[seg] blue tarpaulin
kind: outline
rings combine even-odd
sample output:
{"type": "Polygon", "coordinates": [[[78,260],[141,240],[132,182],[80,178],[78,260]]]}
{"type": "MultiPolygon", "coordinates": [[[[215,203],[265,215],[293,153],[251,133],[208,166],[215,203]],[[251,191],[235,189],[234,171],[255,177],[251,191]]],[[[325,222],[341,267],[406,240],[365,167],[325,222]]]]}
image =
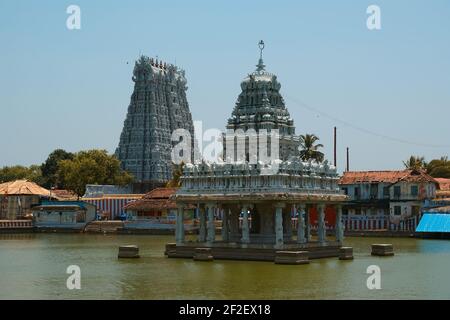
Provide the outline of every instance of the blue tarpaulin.
{"type": "Polygon", "coordinates": [[[419,224],[416,229],[416,232],[439,233],[450,233],[450,214],[434,213],[425,213],[422,217],[419,224]]]}

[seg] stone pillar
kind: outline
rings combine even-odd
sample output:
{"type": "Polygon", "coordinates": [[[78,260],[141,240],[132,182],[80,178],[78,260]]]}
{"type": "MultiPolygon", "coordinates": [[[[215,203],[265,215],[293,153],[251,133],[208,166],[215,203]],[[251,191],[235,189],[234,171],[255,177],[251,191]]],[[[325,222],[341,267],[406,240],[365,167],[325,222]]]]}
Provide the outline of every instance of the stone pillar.
{"type": "Polygon", "coordinates": [[[292,209],[288,210],[285,210],[285,212],[283,212],[283,230],[285,238],[287,237],[290,240],[292,240],[292,209]]]}
{"type": "Polygon", "coordinates": [[[282,247],[284,243],[283,221],[283,216],[282,211],[285,205],[283,203],[279,203],[275,205],[276,210],[275,213],[275,247],[278,248],[282,247]]]}
{"type": "Polygon", "coordinates": [[[177,213],[176,218],[176,242],[177,244],[181,244],[183,243],[185,239],[184,226],[184,206],[182,205],[178,205],[177,213]]]}
{"type": "Polygon", "coordinates": [[[307,242],[307,240],[305,232],[305,204],[301,204],[297,206],[298,213],[298,217],[297,236],[297,243],[302,244],[308,243],[307,242]]]}
{"type": "Polygon", "coordinates": [[[247,205],[243,205],[242,208],[243,214],[242,229],[242,233],[241,242],[246,244],[250,243],[250,236],[249,227],[248,214],[249,206],[247,205]]]}
{"type": "Polygon", "coordinates": [[[336,241],[341,244],[343,243],[344,237],[344,228],[342,220],[342,205],[338,205],[334,208],[336,208],[336,224],[335,228],[336,236],[336,241]]]}
{"type": "Polygon", "coordinates": [[[229,235],[229,241],[237,242],[240,238],[239,231],[239,209],[234,206],[234,205],[230,207],[230,210],[229,225],[230,230],[229,235]]]}
{"type": "Polygon", "coordinates": [[[197,219],[199,219],[200,215],[200,203],[197,203],[196,205],[194,218],[197,219]]]}
{"type": "Polygon", "coordinates": [[[200,222],[199,229],[199,234],[198,241],[201,242],[205,242],[206,240],[206,208],[199,208],[199,218],[200,222]]]}
{"type": "Polygon", "coordinates": [[[310,242],[311,240],[311,229],[310,216],[309,211],[310,213],[310,208],[309,206],[305,206],[305,230],[306,232],[305,237],[307,242],[310,242]]]}
{"type": "Polygon", "coordinates": [[[214,215],[214,211],[215,207],[214,204],[208,204],[206,205],[208,214],[207,229],[207,242],[214,242],[215,240],[215,230],[214,215]]]}
{"type": "Polygon", "coordinates": [[[228,242],[229,240],[229,210],[228,208],[224,208],[223,210],[222,225],[222,239],[224,242],[228,242]]]}
{"type": "Polygon", "coordinates": [[[326,234],[325,215],[325,206],[324,204],[320,204],[317,206],[318,214],[318,239],[320,244],[324,244],[326,241],[326,234]]]}

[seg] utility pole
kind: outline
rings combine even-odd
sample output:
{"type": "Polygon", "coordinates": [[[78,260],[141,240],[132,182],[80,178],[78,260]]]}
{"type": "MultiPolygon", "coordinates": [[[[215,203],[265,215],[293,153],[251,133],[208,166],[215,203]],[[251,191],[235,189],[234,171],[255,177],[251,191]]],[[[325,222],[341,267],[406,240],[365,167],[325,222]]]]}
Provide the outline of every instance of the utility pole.
{"type": "Polygon", "coordinates": [[[334,130],[334,166],[337,167],[337,128],[335,125],[334,130]]]}
{"type": "Polygon", "coordinates": [[[349,152],[349,147],[347,147],[347,160],[346,171],[348,172],[350,171],[349,152]]]}

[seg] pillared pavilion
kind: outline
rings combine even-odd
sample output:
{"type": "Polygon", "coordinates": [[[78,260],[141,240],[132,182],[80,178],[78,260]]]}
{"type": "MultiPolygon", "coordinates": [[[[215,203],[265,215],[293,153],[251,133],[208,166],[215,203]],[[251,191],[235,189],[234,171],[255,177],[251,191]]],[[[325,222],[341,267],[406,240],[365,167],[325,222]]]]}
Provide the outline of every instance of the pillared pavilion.
{"type": "MultiPolygon", "coordinates": [[[[245,149],[240,158],[237,151],[229,148],[232,144],[224,143],[223,161],[216,163],[206,163],[186,164],[181,181],[182,186],[174,195],[178,208],[176,235],[176,244],[169,244],[165,250],[169,257],[194,257],[196,248],[210,248],[213,258],[260,260],[273,260],[279,251],[308,251],[310,258],[337,256],[343,240],[342,209],[341,205],[347,198],[340,190],[338,184],[339,177],[336,168],[326,161],[319,163],[313,161],[303,162],[299,155],[299,137],[295,133],[294,121],[290,116],[280,92],[281,86],[276,75],[266,71],[262,57],[263,41],[260,42],[261,55],[255,71],[249,74],[241,83],[241,90],[232,114],[227,123],[227,134],[244,131],[245,149]],[[261,143],[252,155],[252,140],[246,133],[269,135],[276,130],[278,135],[273,135],[268,144],[278,141],[279,155],[277,159],[262,161],[261,143]],[[183,221],[184,208],[188,205],[197,205],[200,224],[197,241],[186,242],[183,221]],[[326,234],[325,217],[325,208],[332,208],[336,215],[335,239],[328,239],[326,234]],[[317,239],[312,240],[310,214],[312,207],[318,213],[317,239]],[[222,222],[220,236],[216,233],[216,217],[221,217],[222,222]],[[293,217],[298,217],[296,228],[293,227],[293,217]]],[[[233,138],[232,142],[236,144],[237,140],[233,138]]]]}

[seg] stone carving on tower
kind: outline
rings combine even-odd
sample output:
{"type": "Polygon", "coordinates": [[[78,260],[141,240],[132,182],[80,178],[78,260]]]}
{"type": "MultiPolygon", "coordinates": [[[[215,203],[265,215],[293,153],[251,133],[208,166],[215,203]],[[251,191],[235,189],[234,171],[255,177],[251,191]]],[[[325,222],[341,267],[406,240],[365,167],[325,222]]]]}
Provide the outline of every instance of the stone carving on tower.
{"type": "Polygon", "coordinates": [[[241,83],[241,89],[242,91],[239,95],[231,117],[228,121],[227,126],[227,131],[230,132],[241,129],[245,132],[253,128],[258,134],[262,128],[269,132],[274,129],[278,129],[280,137],[279,142],[279,152],[280,160],[284,161],[288,159],[292,156],[298,155],[299,137],[295,135],[295,130],[294,123],[285,105],[283,98],[280,93],[281,86],[277,79],[276,75],[266,72],[262,57],[262,52],[264,48],[264,42],[261,40],[259,44],[260,50],[260,56],[256,71],[248,75],[241,83]]]}
{"type": "Polygon", "coordinates": [[[135,192],[145,192],[155,187],[164,185],[172,176],[172,164],[171,155],[172,147],[176,142],[171,141],[172,132],[177,129],[187,129],[193,138],[194,130],[192,118],[186,96],[187,84],[184,71],[175,66],[142,55],[135,63],[132,79],[134,83],[134,88],[118,146],[116,150],[116,155],[121,162],[121,167],[135,176],[135,192]]]}

